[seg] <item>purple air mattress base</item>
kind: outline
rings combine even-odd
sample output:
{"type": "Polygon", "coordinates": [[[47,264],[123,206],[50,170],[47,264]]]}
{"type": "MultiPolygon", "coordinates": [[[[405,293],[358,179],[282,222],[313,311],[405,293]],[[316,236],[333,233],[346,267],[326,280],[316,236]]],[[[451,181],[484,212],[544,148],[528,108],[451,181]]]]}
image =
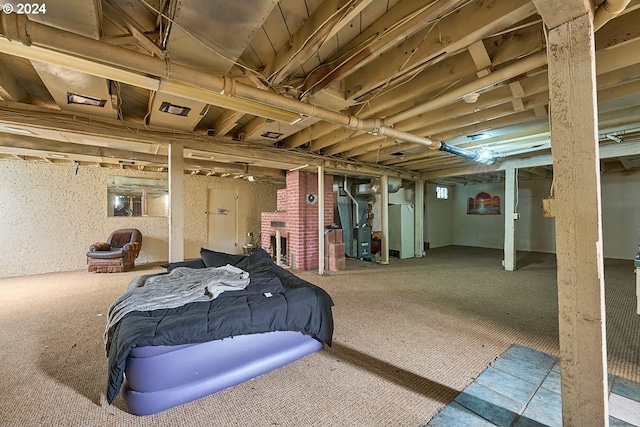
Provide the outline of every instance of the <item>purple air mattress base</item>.
{"type": "Polygon", "coordinates": [[[150,415],[209,395],[249,380],[290,363],[323,348],[323,344],[310,336],[291,331],[279,331],[259,334],[244,335],[197,344],[191,344],[175,346],[154,346],[134,348],[127,359],[123,389],[123,398],[131,413],[137,415],[150,415]]]}

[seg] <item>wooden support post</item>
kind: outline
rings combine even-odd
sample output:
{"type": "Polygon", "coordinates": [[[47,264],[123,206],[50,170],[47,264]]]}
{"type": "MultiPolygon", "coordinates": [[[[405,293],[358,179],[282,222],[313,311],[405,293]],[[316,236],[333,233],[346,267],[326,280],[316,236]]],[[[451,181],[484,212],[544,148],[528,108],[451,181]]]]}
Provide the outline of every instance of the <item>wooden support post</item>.
{"type": "Polygon", "coordinates": [[[604,275],[601,221],[601,194],[599,165],[594,36],[591,15],[585,14],[549,30],[548,42],[551,134],[554,180],[559,315],[559,330],[561,365],[563,426],[608,425],[607,368],[605,322],[604,275]]]}
{"type": "Polygon", "coordinates": [[[516,177],[518,172],[516,168],[507,168],[505,171],[505,185],[504,218],[505,223],[504,242],[504,258],[503,262],[505,271],[516,271],[516,248],[515,239],[517,214],[515,213],[516,203],[517,181],[516,177]]]}
{"type": "Polygon", "coordinates": [[[184,153],[184,144],[181,142],[174,142],[169,145],[169,154],[168,158],[169,162],[169,197],[170,201],[169,212],[169,262],[179,262],[184,260],[184,153]]]}
{"type": "Polygon", "coordinates": [[[381,201],[380,205],[381,213],[381,227],[382,231],[381,240],[381,257],[380,264],[389,264],[388,229],[388,208],[389,202],[388,179],[387,175],[382,175],[380,179],[381,191],[381,201]]]}
{"type": "Polygon", "coordinates": [[[415,233],[414,237],[415,247],[415,257],[420,257],[424,256],[424,181],[422,180],[415,181],[414,202],[414,225],[415,233]]]}

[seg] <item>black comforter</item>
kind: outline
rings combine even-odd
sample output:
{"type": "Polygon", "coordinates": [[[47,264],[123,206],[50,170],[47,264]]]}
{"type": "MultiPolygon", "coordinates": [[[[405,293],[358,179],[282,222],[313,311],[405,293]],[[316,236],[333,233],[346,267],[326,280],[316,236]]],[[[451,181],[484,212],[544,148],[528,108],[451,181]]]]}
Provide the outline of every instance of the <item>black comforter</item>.
{"type": "Polygon", "coordinates": [[[198,343],[239,335],[277,331],[298,331],[312,336],[327,345],[331,345],[333,330],[332,308],[333,302],[330,296],[322,289],[277,266],[270,258],[254,260],[248,257],[239,267],[250,273],[250,284],[242,291],[224,292],[212,301],[190,303],[178,308],[141,312],[137,311],[127,314],[112,330],[106,347],[109,360],[109,376],[106,400],[111,404],[120,391],[127,358],[133,347],[198,343]]]}

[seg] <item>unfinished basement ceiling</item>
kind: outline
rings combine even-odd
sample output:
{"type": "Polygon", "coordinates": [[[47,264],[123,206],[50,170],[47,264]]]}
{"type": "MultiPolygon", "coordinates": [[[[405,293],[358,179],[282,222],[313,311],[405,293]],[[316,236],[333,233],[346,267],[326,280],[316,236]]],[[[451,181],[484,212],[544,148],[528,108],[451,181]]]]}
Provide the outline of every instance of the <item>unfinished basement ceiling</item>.
{"type": "MultiPolygon", "coordinates": [[[[313,172],[322,164],[326,172],[365,178],[384,175],[452,184],[500,181],[505,164],[517,165],[523,177],[551,177],[545,28],[532,0],[207,0],[76,0],[49,2],[44,13],[17,16],[4,14],[0,40],[0,157],[151,170],[166,170],[168,147],[174,140],[185,143],[185,172],[283,181],[285,171],[296,167],[313,172]],[[471,159],[432,149],[442,143],[476,156],[489,153],[498,158],[494,165],[482,165],[471,159]]],[[[640,166],[640,31],[640,0],[632,0],[624,10],[596,32],[599,128],[602,172],[637,170],[640,166]]]]}

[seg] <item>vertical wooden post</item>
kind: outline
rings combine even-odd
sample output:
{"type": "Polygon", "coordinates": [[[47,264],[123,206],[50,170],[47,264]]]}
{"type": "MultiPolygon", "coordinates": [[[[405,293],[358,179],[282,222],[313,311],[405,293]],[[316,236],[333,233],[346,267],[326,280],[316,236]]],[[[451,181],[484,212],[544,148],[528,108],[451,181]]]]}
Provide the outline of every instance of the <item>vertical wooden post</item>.
{"type": "Polygon", "coordinates": [[[514,168],[507,168],[505,171],[505,187],[504,210],[504,220],[505,224],[504,241],[504,269],[508,271],[515,271],[516,267],[516,247],[515,240],[516,236],[515,232],[517,215],[515,214],[516,202],[517,182],[516,178],[518,171],[514,168]]]}
{"type": "Polygon", "coordinates": [[[178,262],[184,260],[184,156],[183,154],[184,144],[180,142],[172,142],[169,146],[169,200],[169,262],[178,262]]]}
{"type": "Polygon", "coordinates": [[[416,180],[415,183],[414,206],[414,223],[415,235],[414,239],[415,245],[415,257],[422,257],[424,254],[424,180],[416,180]]]}
{"type": "Polygon", "coordinates": [[[591,15],[585,14],[549,30],[548,42],[550,101],[550,120],[554,179],[558,289],[563,421],[564,426],[608,425],[607,372],[601,215],[601,196],[598,143],[594,37],[591,15]]]}
{"type": "Polygon", "coordinates": [[[381,227],[382,231],[381,242],[381,257],[380,264],[389,264],[388,230],[388,207],[389,201],[388,178],[386,175],[382,175],[380,179],[381,193],[381,201],[380,205],[381,213],[381,227]]]}

